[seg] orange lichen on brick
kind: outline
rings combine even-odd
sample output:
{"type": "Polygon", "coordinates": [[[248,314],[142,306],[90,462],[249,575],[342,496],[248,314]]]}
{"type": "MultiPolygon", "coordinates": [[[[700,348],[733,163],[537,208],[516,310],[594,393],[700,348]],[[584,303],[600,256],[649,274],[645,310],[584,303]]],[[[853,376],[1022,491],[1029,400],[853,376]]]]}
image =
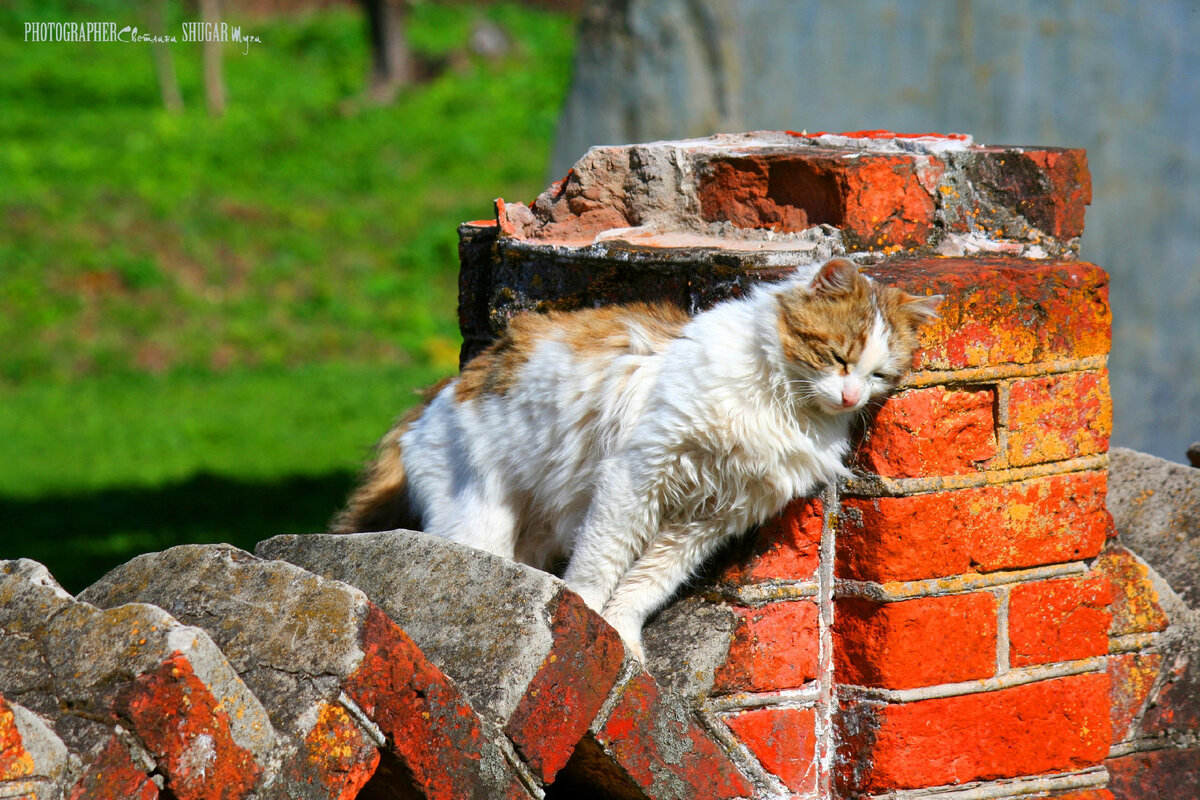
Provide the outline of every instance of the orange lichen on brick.
{"type": "Polygon", "coordinates": [[[1110,656],[1108,662],[1108,672],[1111,683],[1110,693],[1112,710],[1113,740],[1119,742],[1131,737],[1133,726],[1144,707],[1162,668],[1162,656],[1157,653],[1130,653],[1110,656]]]}
{"type": "Polygon", "coordinates": [[[1148,568],[1126,549],[1113,542],[1102,552],[1097,560],[1096,568],[1108,576],[1113,588],[1113,619],[1109,632],[1111,636],[1162,631],[1167,627],[1168,621],[1167,615],[1160,605],[1158,595],[1150,581],[1148,568]]]}
{"type": "Polygon", "coordinates": [[[1109,390],[1107,370],[1051,375],[1013,381],[1009,391],[1008,414],[1008,462],[1014,466],[1068,459],[1107,451],[1112,427],[1112,403],[1109,390]]]}
{"type": "Polygon", "coordinates": [[[34,773],[34,759],[24,748],[21,735],[16,725],[14,713],[1,694],[0,697],[0,781],[4,781],[27,777],[34,773]]]}
{"type": "Polygon", "coordinates": [[[948,258],[896,261],[865,268],[865,272],[883,282],[917,294],[942,294],[946,298],[939,308],[940,319],[921,329],[921,348],[914,358],[915,368],[941,370],[1090,357],[1109,353],[1111,337],[1111,313],[1108,303],[1108,275],[1102,270],[1086,263],[989,258],[948,258]]]}
{"type": "Polygon", "coordinates": [[[361,731],[342,707],[335,704],[321,703],[316,723],[305,737],[308,773],[315,775],[325,787],[327,796],[332,800],[353,800],[375,771],[380,759],[378,750],[367,742],[361,731]]]}

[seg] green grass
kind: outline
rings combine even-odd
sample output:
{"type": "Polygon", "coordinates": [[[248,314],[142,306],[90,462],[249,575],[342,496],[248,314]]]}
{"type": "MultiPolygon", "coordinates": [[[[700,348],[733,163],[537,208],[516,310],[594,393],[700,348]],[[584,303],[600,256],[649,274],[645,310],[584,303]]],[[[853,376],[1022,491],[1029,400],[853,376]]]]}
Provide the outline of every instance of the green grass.
{"type": "Polygon", "coordinates": [[[0,557],[29,557],[46,563],[65,587],[76,591],[131,555],[187,542],[227,541],[245,548],[272,534],[318,532],[344,499],[359,468],[393,416],[415,400],[412,388],[437,378],[432,368],[316,364],[287,370],[91,379],[71,384],[34,385],[0,391],[0,461],[6,479],[0,498],[0,557]]]}
{"type": "MultiPolygon", "coordinates": [[[[490,215],[492,198],[531,199],[542,187],[554,127],[568,81],[573,39],[569,18],[520,6],[414,3],[409,21],[409,41],[435,74],[384,107],[360,102],[367,60],[361,19],[353,7],[279,17],[226,19],[263,39],[246,54],[230,44],[224,58],[230,110],[217,120],[203,110],[199,45],[171,45],[186,106],[179,116],[162,110],[150,49],[134,44],[25,43],[23,21],[105,19],[138,25],[127,3],[17,2],[0,9],[0,369],[0,556],[42,559],[68,588],[77,589],[130,554],[185,541],[227,540],[244,546],[273,533],[319,529],[344,496],[366,448],[412,399],[411,388],[455,369],[459,341],[455,317],[458,222],[490,215]],[[483,62],[463,46],[476,19],[499,23],[514,45],[498,62],[483,62]]],[[[173,4],[173,26],[183,15],[182,4],[173,4]]]]}

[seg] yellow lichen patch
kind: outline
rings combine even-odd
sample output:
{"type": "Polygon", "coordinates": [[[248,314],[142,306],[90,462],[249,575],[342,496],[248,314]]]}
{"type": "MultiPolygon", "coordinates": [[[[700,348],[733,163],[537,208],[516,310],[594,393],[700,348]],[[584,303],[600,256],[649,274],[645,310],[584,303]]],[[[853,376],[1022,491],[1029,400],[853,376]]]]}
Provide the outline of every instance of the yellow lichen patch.
{"type": "Polygon", "coordinates": [[[1137,633],[1144,633],[1164,630],[1168,623],[1168,618],[1159,603],[1158,595],[1150,581],[1148,568],[1130,552],[1118,546],[1112,546],[1100,555],[1096,567],[1108,576],[1114,590],[1113,621],[1109,631],[1111,637],[1137,633]]]}
{"type": "Polygon", "coordinates": [[[0,696],[0,781],[7,781],[32,776],[35,766],[32,756],[25,750],[20,733],[16,726],[14,712],[0,696]]]}
{"type": "Polygon", "coordinates": [[[305,737],[308,767],[330,791],[330,798],[354,798],[374,773],[379,761],[378,751],[366,741],[355,723],[340,705],[324,703],[319,707],[316,722],[305,737]]]}

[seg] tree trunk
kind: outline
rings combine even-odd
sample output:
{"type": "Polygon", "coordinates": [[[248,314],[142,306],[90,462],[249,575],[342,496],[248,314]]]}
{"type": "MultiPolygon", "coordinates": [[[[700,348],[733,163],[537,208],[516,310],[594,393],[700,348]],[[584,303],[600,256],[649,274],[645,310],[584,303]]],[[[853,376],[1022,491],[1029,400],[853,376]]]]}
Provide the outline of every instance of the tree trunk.
{"type": "Polygon", "coordinates": [[[372,64],[369,85],[370,94],[378,101],[390,101],[399,88],[410,83],[413,78],[413,67],[411,55],[404,34],[404,9],[402,0],[359,0],[366,15],[367,33],[372,55],[372,64]]]}
{"type": "MultiPolygon", "coordinates": [[[[183,108],[183,102],[177,78],[171,46],[167,43],[156,42],[153,46],[155,64],[164,106],[170,113],[180,113],[183,108]]],[[[167,0],[151,0],[147,7],[148,26],[153,36],[165,36],[167,26],[167,0]]]]}
{"type": "MultiPolygon", "coordinates": [[[[204,81],[207,106],[211,116],[222,116],[226,107],[226,94],[222,70],[222,43],[218,41],[206,41],[203,44],[204,81]]],[[[205,23],[218,23],[220,15],[219,0],[199,0],[201,16],[205,23]]]]}

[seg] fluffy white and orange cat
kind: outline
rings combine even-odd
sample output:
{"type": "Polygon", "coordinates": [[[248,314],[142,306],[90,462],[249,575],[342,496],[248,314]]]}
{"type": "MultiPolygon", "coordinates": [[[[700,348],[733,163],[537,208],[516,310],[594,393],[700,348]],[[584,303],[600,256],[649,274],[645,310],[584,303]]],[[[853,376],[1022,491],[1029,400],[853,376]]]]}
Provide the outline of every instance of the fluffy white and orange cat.
{"type": "Polygon", "coordinates": [[[612,624],[639,657],[642,625],[722,542],[777,514],[788,501],[849,473],[845,466],[853,414],[892,388],[910,367],[918,328],[935,315],[940,297],[916,297],[869,280],[847,259],[834,259],[813,273],[756,288],[744,298],[723,302],[690,318],[672,306],[637,304],[565,313],[523,314],[513,318],[505,335],[430,394],[427,405],[398,423],[383,439],[366,478],[332,526],[338,532],[415,528],[543,569],[567,556],[565,582],[612,624]]]}

